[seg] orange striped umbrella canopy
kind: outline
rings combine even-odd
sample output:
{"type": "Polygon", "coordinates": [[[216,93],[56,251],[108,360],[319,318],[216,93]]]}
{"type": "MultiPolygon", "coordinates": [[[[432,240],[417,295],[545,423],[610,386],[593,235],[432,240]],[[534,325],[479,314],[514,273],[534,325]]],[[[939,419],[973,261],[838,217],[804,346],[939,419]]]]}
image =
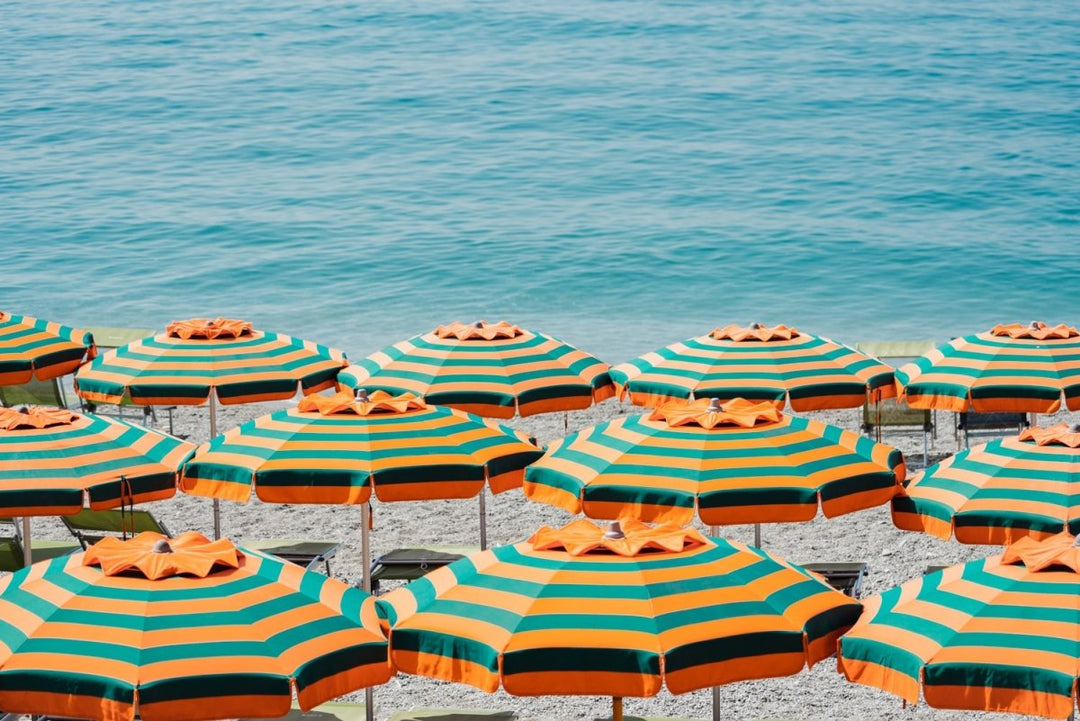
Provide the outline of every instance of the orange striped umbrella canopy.
{"type": "Polygon", "coordinates": [[[473,554],[379,598],[376,605],[390,627],[391,661],[399,671],[470,684],[491,693],[500,686],[515,695],[567,695],[652,696],[664,685],[675,694],[739,680],[790,675],[833,654],[837,637],[853,623],[862,606],[802,569],[756,549],[670,524],[654,528],[628,518],[606,531],[582,518],[560,529],[542,528],[527,541],[473,554]]]}
{"type": "Polygon", "coordinates": [[[96,347],[91,333],[32,317],[17,315],[0,311],[0,385],[14,385],[26,383],[34,378],[45,380],[61,376],[75,371],[85,360],[96,356],[96,347]]]}
{"type": "Polygon", "coordinates": [[[127,400],[137,405],[179,404],[198,405],[206,403],[212,394],[224,405],[292,398],[299,388],[305,395],[333,386],[338,372],[347,362],[341,351],[289,336],[255,329],[251,323],[239,319],[199,319],[171,322],[165,333],[142,339],[99,355],[75,376],[75,389],[80,396],[93,402],[118,403],[127,400]]]}
{"type": "Polygon", "coordinates": [[[365,504],[373,491],[381,501],[469,498],[476,496],[487,482],[494,494],[521,486],[525,466],[542,455],[542,451],[517,431],[451,408],[430,405],[410,394],[394,397],[378,392],[357,399],[345,391],[331,397],[315,395],[302,399],[297,407],[280,410],[247,422],[202,445],[184,467],[180,484],[186,493],[246,502],[254,491],[264,502],[365,504]]]}
{"type": "Polygon", "coordinates": [[[956,338],[897,370],[896,384],[900,397],[912,408],[956,411],[1055,413],[1060,409],[1063,397],[1068,410],[1080,410],[1080,330],[1064,324],[1051,326],[1039,321],[1025,326],[1017,323],[996,326],[987,332],[956,338]]]}
{"type": "Polygon", "coordinates": [[[738,399],[722,404],[713,398],[694,401],[672,401],[642,416],[624,416],[585,429],[550,444],[543,458],[527,468],[524,490],[527,497],[595,518],[615,518],[628,514],[646,521],[692,522],[695,508],[704,524],[718,525],[812,520],[820,507],[828,518],[886,503],[895,495],[907,471],[900,451],[859,434],[809,419],[783,414],[771,404],[738,399]]]}
{"type": "Polygon", "coordinates": [[[962,451],[916,474],[892,501],[893,524],[902,529],[927,532],[946,540],[954,535],[961,543],[1006,545],[1026,536],[1040,538],[1065,531],[1080,532],[1080,433],[1071,430],[1064,423],[1050,428],[1030,428],[1013,437],[998,439],[962,451]]]}
{"type": "Polygon", "coordinates": [[[1024,537],[1000,555],[955,566],[916,579],[864,601],[865,610],[853,628],[839,641],[838,668],[851,681],[880,688],[915,704],[921,695],[934,708],[1011,712],[1064,720],[1075,710],[1080,671],[1080,616],[1077,601],[1080,597],[1080,551],[1072,534],[1064,533],[1039,540],[1024,537]]]}
{"type": "Polygon", "coordinates": [[[179,468],[195,450],[194,445],[155,430],[116,419],[88,414],[79,414],[63,409],[30,407],[21,409],[0,408],[0,516],[64,515],[78,513],[87,501],[95,509],[115,508],[124,503],[138,503],[169,498],[175,495],[179,468]]]}
{"type": "Polygon", "coordinates": [[[620,395],[638,405],[653,407],[673,399],[714,398],[729,400],[737,397],[770,402],[782,409],[787,402],[796,411],[857,407],[865,402],[868,392],[879,398],[891,397],[894,393],[892,368],[847,346],[782,325],[769,327],[756,323],[748,327],[733,325],[715,329],[712,333],[668,346],[612,368],[610,374],[620,395]]]}
{"type": "Polygon", "coordinates": [[[493,323],[479,321],[473,324],[453,323],[388,347],[345,369],[339,377],[339,385],[351,389],[381,390],[392,394],[411,393],[435,404],[448,406],[487,417],[504,418],[587,408],[615,395],[607,365],[580,350],[549,336],[524,329],[504,321],[493,323]]]}
{"type": "Polygon", "coordinates": [[[82,553],[42,562],[0,579],[0,707],[9,712],[120,721],[191,721],[242,716],[275,717],[288,713],[295,692],[302,710],[365,686],[386,682],[390,675],[386,643],[370,596],[339,581],[263,554],[236,548],[227,540],[212,542],[192,531],[173,539],[146,532],[126,542],[109,537],[82,553]]]}

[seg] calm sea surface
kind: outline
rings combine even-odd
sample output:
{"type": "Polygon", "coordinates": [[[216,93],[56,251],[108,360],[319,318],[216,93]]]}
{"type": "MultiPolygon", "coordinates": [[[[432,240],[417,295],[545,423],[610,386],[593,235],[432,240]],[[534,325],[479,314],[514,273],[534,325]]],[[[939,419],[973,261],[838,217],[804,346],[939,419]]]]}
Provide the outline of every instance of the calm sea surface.
{"type": "Polygon", "coordinates": [[[354,358],[449,320],[504,319],[556,335],[613,362],[732,322],[781,322],[851,343],[868,338],[945,338],[1013,320],[1080,321],[1080,2],[854,2],[594,0],[327,3],[52,0],[0,3],[0,309],[74,324],[161,327],[173,318],[222,314],[343,348],[354,358]]]}

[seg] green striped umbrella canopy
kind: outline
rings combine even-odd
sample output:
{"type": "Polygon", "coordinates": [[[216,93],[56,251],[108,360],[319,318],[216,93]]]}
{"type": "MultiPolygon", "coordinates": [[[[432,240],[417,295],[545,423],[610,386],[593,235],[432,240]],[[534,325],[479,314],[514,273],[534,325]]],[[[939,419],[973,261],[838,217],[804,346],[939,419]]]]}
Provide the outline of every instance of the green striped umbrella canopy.
{"type": "Polygon", "coordinates": [[[26,383],[33,379],[44,380],[58,377],[74,371],[85,359],[94,357],[96,350],[92,334],[55,323],[27,316],[16,315],[0,311],[0,385],[16,385],[26,383]]]}
{"type": "Polygon", "coordinates": [[[1047,429],[1037,427],[1023,430],[1017,437],[998,439],[963,451],[917,474],[892,501],[893,524],[902,529],[927,532],[947,540],[953,535],[962,543],[1004,545],[1026,536],[1040,538],[1067,530],[1072,533],[1080,532],[1080,433],[1070,431],[1064,423],[1047,429]]]}
{"type": "Polygon", "coordinates": [[[1061,324],[1051,327],[1039,321],[1026,326],[1018,324],[999,325],[987,332],[957,338],[896,371],[896,384],[900,395],[912,408],[956,411],[1055,413],[1061,406],[1063,397],[1068,410],[1080,410],[1080,333],[1076,328],[1061,324]]]}
{"type": "Polygon", "coordinates": [[[790,675],[834,653],[837,637],[853,623],[862,607],[804,570],[757,549],[721,539],[707,539],[694,530],[670,525],[653,528],[628,518],[608,531],[580,518],[561,529],[543,528],[527,541],[470,555],[377,599],[378,611],[390,627],[391,662],[399,671],[470,684],[491,693],[500,686],[515,695],[608,695],[614,697],[655,695],[664,683],[673,694],[740,680],[790,675]]]}
{"type": "Polygon", "coordinates": [[[474,324],[453,323],[388,347],[349,367],[339,375],[339,385],[352,389],[381,390],[392,394],[411,393],[435,404],[449,406],[487,417],[508,418],[547,412],[583,409],[615,395],[606,364],[559,340],[505,322],[491,323],[479,321],[474,324]]]}
{"type": "Polygon", "coordinates": [[[237,549],[227,540],[212,542],[192,531],[172,540],[147,532],[125,542],[109,537],[85,552],[39,563],[0,580],[0,707],[9,712],[109,720],[188,721],[242,716],[277,717],[289,712],[294,690],[302,710],[365,686],[386,682],[390,675],[386,644],[370,596],[343,583],[258,552],[237,549]]]}
{"type": "Polygon", "coordinates": [[[693,401],[673,401],[642,416],[624,416],[583,430],[550,444],[544,457],[527,469],[524,490],[527,497],[595,518],[615,518],[628,514],[646,521],[692,522],[695,506],[703,523],[713,525],[812,520],[820,507],[828,518],[885,503],[894,496],[907,471],[900,451],[856,433],[805,418],[784,415],[769,403],[755,403],[741,399],[722,404],[712,398],[693,401]]]}
{"type": "Polygon", "coordinates": [[[919,701],[920,686],[927,705],[938,708],[1011,712],[1066,720],[1075,708],[1080,662],[1080,615],[1077,610],[1080,587],[1080,559],[1073,535],[1062,534],[1041,540],[1025,537],[1008,548],[1004,554],[955,566],[916,579],[864,601],[865,609],[855,626],[839,641],[838,668],[851,681],[881,688],[913,704],[919,701]]]}
{"type": "Polygon", "coordinates": [[[877,399],[894,396],[893,369],[877,360],[827,338],[815,336],[781,325],[769,328],[756,323],[748,327],[730,325],[706,335],[673,344],[612,368],[610,374],[622,398],[628,397],[634,404],[651,407],[675,399],[716,398],[728,400],[738,397],[771,402],[783,409],[786,400],[795,411],[856,407],[866,402],[868,392],[877,399]]]}
{"type": "Polygon", "coordinates": [[[333,386],[338,372],[347,362],[341,351],[284,335],[254,329],[249,322],[219,318],[214,320],[194,319],[171,323],[164,333],[109,350],[82,368],[75,378],[75,390],[81,397],[94,402],[117,403],[129,401],[137,405],[179,404],[200,406],[216,395],[217,400],[226,405],[258,401],[290,399],[299,389],[306,394],[333,386]]]}
{"type": "Polygon", "coordinates": [[[30,408],[0,410],[0,516],[70,515],[82,509],[86,500],[93,509],[111,508],[126,504],[169,498],[175,494],[178,470],[194,451],[194,445],[157,431],[120,420],[88,414],[82,415],[62,409],[30,408]]]}
{"type": "Polygon", "coordinates": [[[202,445],[183,469],[180,487],[187,493],[247,502],[253,490],[264,502],[366,504],[372,492],[382,501],[466,498],[477,496],[487,480],[494,494],[521,486],[524,467],[544,453],[519,432],[452,408],[430,405],[410,394],[393,398],[380,392],[357,399],[344,391],[332,397],[308,396],[295,408],[284,409],[247,422],[202,445]]]}

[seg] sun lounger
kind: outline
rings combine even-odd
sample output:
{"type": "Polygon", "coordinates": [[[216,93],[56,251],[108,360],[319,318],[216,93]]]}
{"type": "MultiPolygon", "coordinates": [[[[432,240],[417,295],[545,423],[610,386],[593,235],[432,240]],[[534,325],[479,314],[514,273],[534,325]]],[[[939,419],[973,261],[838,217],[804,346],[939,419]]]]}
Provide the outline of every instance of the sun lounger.
{"type": "Polygon", "coordinates": [[[85,549],[107,536],[122,536],[125,532],[132,534],[148,531],[159,533],[169,537],[173,535],[148,511],[139,509],[122,511],[118,510],[99,510],[83,509],[78,514],[60,517],[66,527],[85,549]]]}
{"type": "Polygon", "coordinates": [[[274,539],[268,540],[244,540],[239,544],[243,547],[263,552],[297,564],[310,570],[314,568],[321,562],[324,566],[326,575],[330,575],[330,560],[336,553],[340,547],[340,543],[328,540],[274,539]]]}
{"type": "Polygon", "coordinates": [[[42,381],[35,378],[27,383],[18,385],[0,386],[0,406],[11,407],[25,405],[48,406],[62,408],[67,408],[67,399],[60,378],[55,378],[42,381]]]}
{"type": "MultiPolygon", "coordinates": [[[[24,556],[23,543],[18,524],[13,518],[0,518],[0,572],[14,572],[24,567],[24,556]]],[[[44,539],[31,539],[31,556],[32,562],[42,561],[69,554],[80,550],[79,544],[68,541],[56,541],[44,539]]]]}
{"type": "Polygon", "coordinates": [[[501,710],[497,711],[478,709],[430,708],[415,708],[409,710],[395,712],[388,717],[387,721],[491,721],[508,720],[516,718],[516,714],[511,711],[501,710]]]}
{"type": "Polygon", "coordinates": [[[956,426],[957,442],[962,431],[965,448],[970,446],[970,435],[978,433],[1002,431],[1018,433],[1029,424],[1028,414],[1016,412],[995,412],[987,413],[963,412],[956,415],[956,426]]]}
{"type": "Polygon", "coordinates": [[[472,553],[480,551],[479,547],[435,546],[428,548],[406,548],[396,549],[375,559],[371,568],[371,581],[372,593],[376,591],[380,580],[400,580],[409,581],[423,576],[435,569],[444,566],[472,553]]]}
{"type": "Polygon", "coordinates": [[[867,564],[862,562],[840,562],[838,563],[812,563],[802,564],[803,568],[823,576],[829,584],[846,595],[858,599],[862,592],[862,588],[867,572],[867,564]]]}
{"type": "MultiPolygon", "coordinates": [[[[882,441],[882,429],[887,428],[899,432],[904,429],[911,431],[921,431],[924,436],[924,466],[929,464],[929,448],[931,439],[936,437],[936,428],[935,417],[931,410],[913,409],[891,398],[872,403],[868,400],[862,407],[862,429],[865,434],[874,436],[877,441],[882,441]]],[[[936,345],[932,340],[920,340],[916,341],[874,341],[857,343],[855,347],[858,351],[873,356],[895,368],[934,349],[936,345]]]]}

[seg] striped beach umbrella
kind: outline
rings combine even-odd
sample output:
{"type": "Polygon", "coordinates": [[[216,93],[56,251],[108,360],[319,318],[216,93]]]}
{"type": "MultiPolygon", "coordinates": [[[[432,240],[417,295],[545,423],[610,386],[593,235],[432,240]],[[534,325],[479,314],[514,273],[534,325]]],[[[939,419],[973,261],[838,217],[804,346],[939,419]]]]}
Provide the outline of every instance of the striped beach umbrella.
{"type": "Polygon", "coordinates": [[[192,531],[171,540],[146,532],[126,542],[109,537],[82,553],[41,562],[0,580],[0,707],[9,712],[108,720],[189,721],[245,716],[276,717],[289,712],[294,689],[301,708],[306,710],[336,696],[388,680],[387,646],[370,596],[343,583],[258,552],[237,549],[227,540],[212,542],[192,531]]]}
{"type": "Polygon", "coordinates": [[[544,454],[526,435],[455,409],[432,405],[408,394],[396,397],[380,392],[358,398],[342,391],[334,396],[310,396],[301,400],[297,407],[280,410],[247,422],[202,445],[183,469],[180,487],[188,493],[246,502],[253,492],[265,502],[355,504],[366,503],[373,492],[380,501],[426,500],[475,497],[488,482],[494,494],[521,486],[525,466],[544,454]]]}
{"type": "Polygon", "coordinates": [[[1074,534],[1080,532],[1080,433],[1070,431],[1064,423],[1053,427],[1024,429],[1018,436],[996,440],[965,450],[919,473],[892,500],[893,523],[901,529],[927,532],[947,540],[953,535],[962,543],[1004,545],[1026,536],[1040,538],[1067,530],[1074,534]]]}
{"type": "Polygon", "coordinates": [[[615,395],[606,364],[573,347],[546,335],[523,329],[504,321],[497,323],[479,321],[473,324],[453,323],[388,347],[347,368],[339,377],[339,385],[352,389],[381,390],[392,394],[411,393],[435,404],[449,406],[487,417],[508,418],[548,412],[584,409],[615,395]]]}
{"type": "Polygon", "coordinates": [[[695,507],[702,522],[709,525],[813,520],[820,506],[825,516],[832,517],[885,503],[893,497],[906,472],[901,452],[862,435],[813,420],[783,414],[770,403],[756,403],[740,399],[721,404],[714,398],[694,401],[672,401],[644,415],[620,417],[583,430],[550,444],[544,457],[527,469],[524,490],[526,497],[591,517],[611,519],[628,514],[646,521],[692,522],[695,507]]]}
{"type": "MultiPolygon", "coordinates": [[[[344,391],[330,397],[315,395],[302,399],[297,407],[274,412],[243,424],[201,446],[183,470],[180,485],[186,493],[246,502],[253,491],[266,502],[363,504],[364,510],[372,493],[382,501],[424,500],[481,497],[481,545],[486,547],[486,523],[483,503],[485,482],[495,494],[521,486],[525,466],[544,453],[519,432],[454,409],[431,405],[409,394],[393,397],[379,391],[356,398],[344,391]]],[[[368,523],[361,523],[366,556],[368,523]]]]}
{"type": "Polygon", "coordinates": [[[877,360],[827,338],[814,336],[783,325],[768,327],[755,323],[748,327],[733,325],[717,329],[706,335],[673,344],[612,368],[610,374],[621,398],[629,398],[634,404],[650,407],[675,399],[715,398],[729,400],[737,397],[772,402],[782,409],[787,402],[796,411],[857,407],[866,401],[868,392],[875,400],[894,396],[893,369],[877,360]]]}
{"type": "Polygon", "coordinates": [[[1019,324],[999,325],[987,332],[957,338],[896,371],[896,384],[900,396],[911,408],[955,411],[1054,413],[1061,407],[1063,397],[1068,410],[1080,410],[1080,332],[1074,327],[1034,322],[1026,326],[1019,324]]]}
{"type": "Polygon", "coordinates": [[[916,579],[864,601],[865,609],[855,626],[839,642],[838,667],[848,680],[884,689],[913,704],[919,701],[920,689],[927,704],[936,708],[1010,712],[1066,720],[1075,709],[1080,663],[1080,616],[1077,612],[1077,600],[1080,596],[1080,550],[1071,534],[1062,534],[1041,540],[1023,538],[1000,555],[955,566],[916,579]]]}
{"type": "Polygon", "coordinates": [[[55,323],[27,316],[16,315],[0,311],[0,385],[15,385],[27,383],[33,379],[46,380],[71,373],[87,359],[95,357],[96,349],[92,334],[55,323]]]}
{"type": "Polygon", "coordinates": [[[307,394],[333,386],[337,373],[347,362],[341,351],[284,335],[254,329],[247,321],[220,319],[193,319],[171,323],[163,333],[102,353],[76,375],[75,388],[80,396],[92,402],[117,403],[128,401],[137,405],[181,404],[200,405],[214,399],[225,405],[293,398],[298,389],[307,394]]]}
{"type": "Polygon", "coordinates": [[[70,515],[82,510],[85,501],[93,509],[115,508],[124,503],[138,503],[169,498],[175,494],[178,470],[194,451],[194,445],[155,430],[116,419],[58,409],[30,407],[18,409],[0,408],[0,515],[11,516],[38,515],[70,515]]]}
{"type": "Polygon", "coordinates": [[[76,514],[87,504],[95,510],[169,498],[175,495],[179,467],[194,453],[194,445],[157,431],[120,420],[88,414],[83,415],[62,409],[29,407],[17,409],[0,408],[0,515],[24,517],[25,561],[30,563],[29,516],[76,514]]]}
{"type": "Polygon", "coordinates": [[[470,555],[377,599],[378,610],[390,628],[391,661],[398,671],[469,684],[491,693],[501,686],[514,695],[606,695],[618,700],[614,715],[620,716],[622,696],[655,696],[663,685],[676,694],[735,681],[791,675],[833,654],[837,638],[857,617],[862,606],[801,569],[757,549],[721,539],[708,539],[692,529],[669,525],[653,528],[628,518],[608,531],[580,518],[561,529],[542,528],[527,541],[470,555]]]}
{"type": "MultiPolygon", "coordinates": [[[[209,436],[217,437],[216,401],[226,405],[250,402],[291,399],[298,389],[306,395],[334,386],[337,374],[347,362],[341,351],[284,335],[257,330],[249,322],[225,318],[209,319],[198,318],[170,323],[164,333],[109,350],[81,369],[74,379],[77,394],[91,402],[119,403],[127,401],[137,405],[177,404],[182,405],[209,405],[209,436]]],[[[214,500],[214,536],[221,537],[220,508],[214,500]]]]}

